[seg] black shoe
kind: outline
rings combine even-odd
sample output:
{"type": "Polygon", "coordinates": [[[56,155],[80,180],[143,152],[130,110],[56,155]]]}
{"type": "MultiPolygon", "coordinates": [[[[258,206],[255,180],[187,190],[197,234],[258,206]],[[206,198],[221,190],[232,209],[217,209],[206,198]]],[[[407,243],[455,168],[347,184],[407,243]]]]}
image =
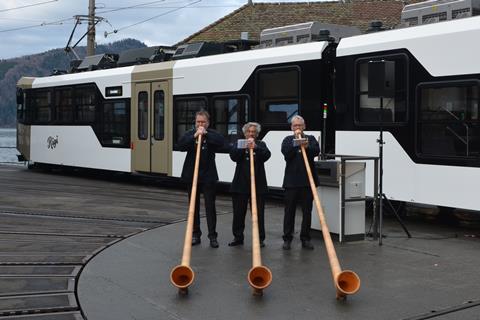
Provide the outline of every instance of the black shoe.
{"type": "Polygon", "coordinates": [[[241,245],[245,244],[244,243],[244,241],[239,239],[235,239],[229,243],[228,242],[228,246],[232,246],[230,247],[241,245]]]}
{"type": "Polygon", "coordinates": [[[260,241],[260,246],[261,248],[265,247],[265,245],[264,241],[260,241]]]}
{"type": "Polygon", "coordinates": [[[306,241],[302,241],[302,248],[310,250],[313,250],[314,248],[314,247],[309,240],[304,240],[306,241]]]}
{"type": "Polygon", "coordinates": [[[201,239],[198,237],[193,237],[192,240],[192,246],[193,246],[197,245],[201,243],[201,239]]]}
{"type": "Polygon", "coordinates": [[[291,241],[284,241],[283,246],[282,245],[283,250],[290,250],[291,248],[291,241]]]}
{"type": "Polygon", "coordinates": [[[210,242],[210,247],[214,248],[218,248],[219,247],[219,243],[218,243],[217,239],[211,239],[210,242]]]}

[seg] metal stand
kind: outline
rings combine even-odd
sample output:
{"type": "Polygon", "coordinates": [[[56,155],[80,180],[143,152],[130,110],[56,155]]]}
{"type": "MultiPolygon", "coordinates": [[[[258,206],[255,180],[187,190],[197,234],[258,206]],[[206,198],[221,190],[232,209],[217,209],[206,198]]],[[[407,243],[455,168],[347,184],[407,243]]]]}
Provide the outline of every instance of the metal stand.
{"type": "MultiPolygon", "coordinates": [[[[390,208],[392,212],[401,226],[405,232],[408,238],[410,238],[412,237],[406,226],[401,218],[398,213],[398,210],[394,208],[391,202],[386,196],[383,192],[380,198],[383,198],[390,208]]],[[[381,233],[380,231],[380,235],[381,237],[381,233]]],[[[380,239],[380,243],[381,245],[381,241],[380,239]]]]}
{"type": "Polygon", "coordinates": [[[379,245],[382,245],[383,231],[383,200],[385,199],[386,203],[388,203],[394,214],[397,220],[400,224],[406,233],[409,239],[411,235],[395,209],[394,210],[393,206],[390,201],[383,192],[383,146],[385,143],[383,139],[383,97],[380,97],[380,126],[379,139],[377,139],[379,146],[379,182],[378,191],[379,207],[378,205],[379,213],[379,217],[378,221],[379,227],[379,245]]]}
{"type": "Polygon", "coordinates": [[[323,124],[321,140],[321,147],[320,158],[321,160],[325,160],[326,159],[325,155],[326,151],[326,142],[327,122],[327,110],[328,108],[326,103],[324,103],[323,108],[323,124]]]}

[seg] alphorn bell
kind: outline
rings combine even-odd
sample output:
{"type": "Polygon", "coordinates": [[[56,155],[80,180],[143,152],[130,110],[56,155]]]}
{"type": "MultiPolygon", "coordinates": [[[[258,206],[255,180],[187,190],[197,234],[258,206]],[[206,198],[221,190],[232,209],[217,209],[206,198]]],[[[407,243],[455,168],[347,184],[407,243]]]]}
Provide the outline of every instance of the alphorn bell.
{"type": "Polygon", "coordinates": [[[194,271],[191,269],[190,264],[192,242],[193,224],[195,208],[195,202],[197,190],[199,165],[202,140],[202,135],[198,135],[197,140],[196,156],[195,161],[192,185],[189,206],[183,251],[181,264],[173,268],[170,275],[170,279],[173,285],[179,289],[179,294],[188,294],[188,288],[192,283],[194,279],[194,271]]]}
{"type": "MultiPolygon", "coordinates": [[[[341,269],[329,231],[319,197],[316,188],[306,153],[304,145],[301,143],[301,150],[309,180],[310,185],[314,200],[317,210],[324,240],[332,273],[334,283],[336,290],[336,299],[346,299],[346,296],[356,293],[360,287],[360,278],[356,273],[350,270],[341,270],[341,269]]],[[[300,139],[300,135],[296,136],[300,139]]]]}
{"type": "Polygon", "coordinates": [[[251,198],[252,229],[252,267],[248,273],[248,280],[250,285],[253,289],[253,295],[258,296],[263,296],[263,290],[269,286],[272,280],[272,274],[268,267],[262,266],[261,258],[259,234],[258,223],[258,215],[257,208],[256,191],[253,149],[249,147],[250,163],[251,198]]]}

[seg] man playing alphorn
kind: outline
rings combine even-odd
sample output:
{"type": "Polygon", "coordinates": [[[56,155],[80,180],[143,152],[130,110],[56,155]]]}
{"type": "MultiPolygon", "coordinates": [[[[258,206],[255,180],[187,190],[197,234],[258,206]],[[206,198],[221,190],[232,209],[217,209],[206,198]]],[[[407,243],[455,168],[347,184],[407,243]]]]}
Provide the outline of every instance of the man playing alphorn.
{"type": "Polygon", "coordinates": [[[232,246],[243,245],[244,239],[245,218],[250,197],[250,162],[249,149],[252,148],[254,152],[254,157],[256,196],[257,203],[260,247],[264,246],[265,233],[264,220],[264,207],[265,203],[264,196],[268,191],[264,163],[270,158],[271,154],[268,148],[264,142],[256,139],[261,129],[260,123],[250,122],[243,126],[242,130],[245,136],[247,145],[243,148],[239,148],[238,143],[231,147],[230,157],[236,164],[235,174],[232,182],[230,190],[232,194],[233,216],[232,231],[235,238],[227,245],[232,246]]]}
{"type": "Polygon", "coordinates": [[[291,125],[292,135],[288,136],[283,140],[281,150],[286,162],[285,173],[283,183],[283,188],[285,188],[285,205],[283,231],[283,238],[284,242],[283,247],[284,250],[290,250],[293,237],[295,220],[296,207],[299,203],[303,213],[300,237],[303,248],[312,250],[313,246],[310,241],[311,216],[313,196],[311,192],[309,181],[301,151],[301,145],[304,145],[306,151],[315,184],[318,185],[318,178],[314,169],[314,158],[318,155],[320,150],[318,142],[313,136],[304,134],[305,126],[305,121],[301,116],[297,115],[292,118],[291,125]],[[305,139],[302,141],[293,141],[299,137],[305,139]]]}
{"type": "Polygon", "coordinates": [[[196,143],[198,135],[202,135],[202,143],[199,167],[198,180],[198,191],[196,194],[194,220],[192,240],[192,245],[196,245],[201,243],[201,235],[199,209],[200,193],[203,193],[204,197],[205,207],[208,229],[208,236],[211,248],[218,248],[217,234],[216,229],[216,209],[215,205],[216,193],[216,184],[218,180],[218,175],[215,160],[215,153],[219,151],[224,145],[224,137],[214,130],[208,129],[209,125],[209,114],[205,111],[197,111],[195,119],[195,129],[188,131],[182,136],[178,142],[178,147],[180,151],[186,151],[187,153],[183,167],[181,177],[188,185],[189,199],[191,191],[194,167],[195,163],[196,143]]]}

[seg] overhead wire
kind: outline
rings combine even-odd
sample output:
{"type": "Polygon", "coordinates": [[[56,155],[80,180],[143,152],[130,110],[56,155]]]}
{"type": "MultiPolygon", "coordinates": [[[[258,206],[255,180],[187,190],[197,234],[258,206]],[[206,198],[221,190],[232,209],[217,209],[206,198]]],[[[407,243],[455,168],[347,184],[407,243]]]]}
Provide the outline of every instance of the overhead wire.
{"type": "MultiPolygon", "coordinates": [[[[203,0],[198,0],[176,7],[168,6],[150,6],[152,5],[167,1],[169,0],[157,0],[142,3],[140,4],[123,7],[114,8],[110,10],[98,11],[99,14],[115,12],[125,10],[152,8],[159,8],[172,9],[144,20],[116,29],[111,32],[105,32],[105,36],[136,26],[155,19],[186,8],[194,8],[229,7],[229,5],[192,6],[202,1],[203,0]]],[[[0,30],[0,33],[10,32],[48,26],[57,26],[64,25],[68,21],[74,21],[75,17],[66,18],[48,22],[44,21],[38,24],[18,27],[0,30]]],[[[53,2],[57,2],[60,0],[50,0],[42,2],[13,8],[11,8],[0,10],[0,12],[4,11],[13,10],[42,5],[53,2]]],[[[181,3],[185,1],[169,1],[168,5],[172,5],[174,3],[181,3]]],[[[113,28],[108,19],[103,19],[103,21],[108,23],[113,28]]],[[[103,8],[107,8],[103,3],[103,8]]],[[[31,22],[36,20],[30,20],[31,22]]]]}
{"type": "Polygon", "coordinates": [[[161,2],[165,2],[165,0],[156,0],[158,1],[153,1],[136,5],[129,6],[125,7],[120,7],[109,10],[101,11],[96,12],[100,14],[114,12],[123,10],[127,10],[139,7],[147,6],[147,5],[161,2]]]}
{"type": "MultiPolygon", "coordinates": [[[[105,31],[104,35],[106,37],[110,34],[132,27],[151,20],[185,8],[200,8],[223,7],[234,7],[233,5],[227,6],[211,5],[213,6],[193,6],[194,4],[203,1],[199,0],[182,6],[169,6],[165,5],[157,6],[152,6],[152,4],[168,1],[168,0],[158,0],[125,7],[108,7],[101,3],[103,10],[97,11],[98,14],[102,14],[120,11],[122,10],[143,9],[157,9],[161,8],[166,9],[173,9],[173,10],[166,12],[131,25],[117,29],[114,28],[114,30],[110,32],[105,31]]],[[[184,0],[178,1],[170,1],[167,3],[170,5],[176,3],[184,3],[184,0]]],[[[105,18],[105,22],[109,23],[111,27],[112,25],[105,18]]]]}
{"type": "Polygon", "coordinates": [[[0,9],[0,13],[3,12],[15,10],[22,9],[24,8],[37,6],[46,4],[59,1],[60,0],[48,0],[50,1],[46,1],[38,3],[27,5],[16,7],[4,9],[0,9]]]}
{"type": "Polygon", "coordinates": [[[50,22],[43,22],[39,24],[27,26],[13,28],[0,30],[0,33],[7,32],[15,31],[33,28],[40,27],[55,25],[62,25],[67,21],[76,19],[73,17],[70,18],[67,18],[50,22]]]}
{"type": "MultiPolygon", "coordinates": [[[[75,20],[73,19],[75,18],[71,17],[70,18],[66,18],[48,22],[43,21],[41,23],[27,26],[24,26],[7,29],[0,30],[0,33],[15,31],[28,29],[47,26],[64,25],[64,22],[71,20],[75,20]]],[[[23,9],[31,7],[43,5],[54,2],[58,2],[60,0],[49,0],[47,1],[42,2],[21,6],[12,8],[2,9],[1,8],[0,12],[4,12],[14,10],[23,9]]],[[[12,20],[16,20],[12,18],[0,18],[1,19],[12,20]]],[[[29,20],[32,21],[40,21],[42,20],[29,20]]],[[[22,19],[27,21],[29,21],[27,19],[22,19]]],[[[15,19],[17,20],[23,20],[19,19],[15,19]]]]}
{"type": "MultiPolygon", "coordinates": [[[[240,7],[237,5],[202,5],[200,6],[189,6],[189,8],[196,8],[194,9],[201,8],[219,8],[240,7]]],[[[162,8],[165,9],[178,8],[178,6],[140,6],[142,7],[134,8],[132,9],[158,9],[162,8]]]]}
{"type": "Polygon", "coordinates": [[[4,20],[17,21],[36,22],[43,22],[43,20],[39,19],[24,19],[20,18],[0,17],[0,20],[4,20]]]}
{"type": "MultiPolygon", "coordinates": [[[[172,5],[178,3],[184,3],[186,0],[174,1],[163,0],[161,1],[154,1],[151,3],[145,3],[137,5],[126,7],[107,7],[105,6],[101,9],[109,9],[104,11],[99,11],[99,13],[103,13],[116,11],[130,9],[148,9],[169,8],[178,8],[178,6],[167,6],[167,2],[163,5],[156,6],[150,5],[157,2],[164,2],[168,1],[168,5],[172,5]]],[[[230,4],[214,5],[189,6],[189,8],[202,8],[223,7],[238,7],[239,5],[238,3],[230,2],[230,4]]]]}
{"type": "Polygon", "coordinates": [[[154,16],[149,18],[130,25],[125,26],[114,30],[115,31],[109,32],[105,32],[105,36],[106,36],[113,33],[117,33],[120,31],[133,27],[160,17],[171,13],[188,7],[194,4],[201,2],[203,0],[197,0],[187,4],[168,11],[154,16]]]}
{"type": "MultiPolygon", "coordinates": [[[[122,27],[111,32],[106,32],[106,35],[119,32],[120,31],[149,21],[188,7],[193,8],[229,7],[233,7],[235,5],[217,5],[193,6],[193,5],[202,1],[202,0],[194,1],[182,6],[176,7],[168,6],[149,6],[151,5],[167,1],[169,0],[157,0],[124,7],[113,8],[109,10],[98,11],[99,14],[115,12],[124,10],[139,9],[149,8],[148,9],[156,8],[173,9],[152,17],[124,27],[122,27]]],[[[55,26],[64,25],[64,22],[69,21],[74,21],[75,17],[70,18],[66,18],[49,22],[43,21],[41,23],[32,25],[18,27],[0,30],[0,33],[16,31],[41,27],[50,26],[55,26]]],[[[42,2],[13,8],[3,9],[0,12],[25,8],[29,7],[42,5],[54,2],[58,2],[60,0],[50,0],[42,2]]],[[[170,5],[174,3],[181,3],[185,1],[171,1],[167,3],[170,5]]],[[[0,18],[0,19],[11,20],[21,20],[23,19],[6,18],[0,18]]],[[[30,20],[24,19],[26,21],[42,21],[40,20],[30,20]]],[[[106,18],[103,20],[109,24],[113,28],[106,18]]],[[[107,8],[103,3],[103,8],[107,8]]]]}
{"type": "MultiPolygon", "coordinates": [[[[7,29],[0,30],[0,33],[7,32],[16,31],[34,28],[55,25],[63,25],[63,21],[64,22],[71,20],[75,20],[76,17],[68,18],[57,20],[51,22],[47,22],[43,21],[39,24],[18,27],[7,29]]],[[[131,9],[136,7],[148,5],[157,3],[161,2],[165,2],[165,0],[158,0],[156,1],[152,1],[136,5],[118,8],[114,9],[115,10],[101,11],[100,13],[114,12],[117,11],[131,9]]],[[[4,9],[0,10],[0,12],[21,9],[36,6],[42,5],[53,2],[57,2],[60,0],[49,0],[44,2],[27,5],[22,6],[13,8],[4,9]]],[[[16,20],[11,18],[0,18],[1,19],[12,20],[16,20]]],[[[40,20],[29,20],[32,21],[42,21],[40,20]]],[[[108,21],[104,20],[109,24],[112,25],[108,21]]],[[[20,20],[22,19],[17,19],[20,20]]]]}

